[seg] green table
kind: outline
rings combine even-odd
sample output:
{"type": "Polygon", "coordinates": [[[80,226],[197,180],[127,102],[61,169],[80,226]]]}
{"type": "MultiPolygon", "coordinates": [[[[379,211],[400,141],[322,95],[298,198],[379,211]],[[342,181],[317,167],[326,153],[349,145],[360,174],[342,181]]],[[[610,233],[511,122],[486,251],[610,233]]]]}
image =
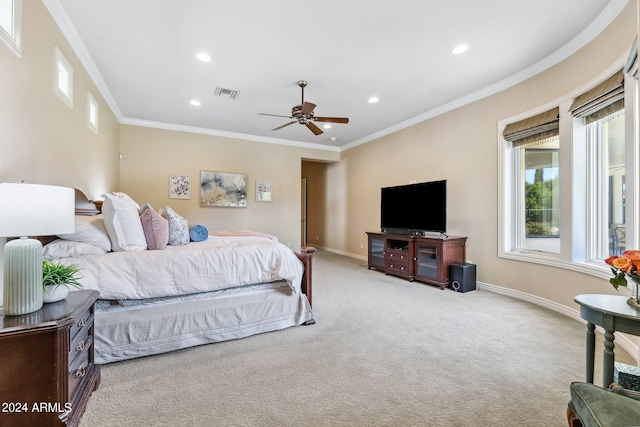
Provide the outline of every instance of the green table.
{"type": "Polygon", "coordinates": [[[594,368],[595,340],[595,326],[601,326],[604,330],[604,338],[602,386],[607,387],[613,382],[615,357],[614,352],[614,331],[622,332],[640,336],[640,308],[631,306],[627,304],[628,297],[617,295],[583,294],[574,297],[574,301],[580,305],[580,316],[587,321],[586,344],[586,381],[593,384],[594,368]]]}

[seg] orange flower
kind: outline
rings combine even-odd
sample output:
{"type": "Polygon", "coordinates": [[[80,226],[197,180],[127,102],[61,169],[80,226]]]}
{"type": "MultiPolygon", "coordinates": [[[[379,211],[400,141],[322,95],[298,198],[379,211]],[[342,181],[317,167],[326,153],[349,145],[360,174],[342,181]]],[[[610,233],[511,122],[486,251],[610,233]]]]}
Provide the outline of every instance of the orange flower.
{"type": "Polygon", "coordinates": [[[613,260],[617,259],[619,257],[615,255],[613,255],[604,260],[605,263],[609,265],[612,265],[613,260]]]}
{"type": "Polygon", "coordinates": [[[612,260],[610,264],[612,267],[617,269],[628,273],[628,272],[632,270],[634,265],[630,259],[623,256],[624,257],[617,257],[616,259],[612,260]]]}
{"type": "Polygon", "coordinates": [[[640,250],[628,250],[624,252],[623,252],[622,256],[627,258],[633,261],[640,261],[640,250]]]}

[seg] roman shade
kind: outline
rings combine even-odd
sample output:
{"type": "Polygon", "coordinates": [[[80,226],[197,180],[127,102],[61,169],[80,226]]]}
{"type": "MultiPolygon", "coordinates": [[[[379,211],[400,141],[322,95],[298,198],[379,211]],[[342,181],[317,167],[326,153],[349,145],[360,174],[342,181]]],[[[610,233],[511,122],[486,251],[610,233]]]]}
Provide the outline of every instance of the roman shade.
{"type": "Polygon", "coordinates": [[[506,140],[511,142],[514,147],[523,145],[531,142],[548,138],[559,135],[559,106],[550,110],[544,112],[508,125],[504,128],[503,136],[506,140]]]}
{"type": "Polygon", "coordinates": [[[595,87],[579,96],[573,102],[570,109],[571,114],[575,117],[583,117],[589,123],[602,118],[615,112],[624,109],[624,76],[622,69],[595,87]]]}

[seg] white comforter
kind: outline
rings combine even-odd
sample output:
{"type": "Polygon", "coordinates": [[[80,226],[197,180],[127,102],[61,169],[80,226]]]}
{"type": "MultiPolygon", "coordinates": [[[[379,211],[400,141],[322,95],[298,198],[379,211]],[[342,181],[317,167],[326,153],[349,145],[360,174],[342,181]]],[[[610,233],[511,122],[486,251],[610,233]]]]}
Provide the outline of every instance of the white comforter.
{"type": "Polygon", "coordinates": [[[299,292],[303,270],[302,264],[293,251],[281,243],[269,238],[253,236],[235,236],[229,237],[209,236],[207,240],[182,246],[169,246],[163,250],[149,250],[138,252],[113,252],[102,255],[94,255],[61,259],[62,263],[75,263],[80,267],[82,276],[81,283],[85,289],[97,289],[102,299],[139,299],[171,296],[203,292],[250,284],[286,280],[295,292],[299,292]]]}

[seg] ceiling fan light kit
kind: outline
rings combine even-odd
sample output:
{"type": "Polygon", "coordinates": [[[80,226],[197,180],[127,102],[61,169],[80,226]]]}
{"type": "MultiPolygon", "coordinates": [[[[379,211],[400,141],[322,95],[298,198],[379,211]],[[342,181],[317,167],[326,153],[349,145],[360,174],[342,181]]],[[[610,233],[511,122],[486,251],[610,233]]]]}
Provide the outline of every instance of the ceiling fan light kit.
{"type": "Polygon", "coordinates": [[[279,115],[263,113],[258,114],[277,117],[285,117],[293,120],[275,128],[271,131],[279,130],[292,124],[297,123],[304,125],[316,135],[320,135],[324,132],[312,122],[325,122],[347,124],[350,120],[345,117],[318,117],[314,116],[314,110],[316,105],[312,103],[304,101],[304,89],[307,85],[307,81],[301,80],[297,82],[302,91],[301,104],[292,107],[290,116],[279,115]]]}

